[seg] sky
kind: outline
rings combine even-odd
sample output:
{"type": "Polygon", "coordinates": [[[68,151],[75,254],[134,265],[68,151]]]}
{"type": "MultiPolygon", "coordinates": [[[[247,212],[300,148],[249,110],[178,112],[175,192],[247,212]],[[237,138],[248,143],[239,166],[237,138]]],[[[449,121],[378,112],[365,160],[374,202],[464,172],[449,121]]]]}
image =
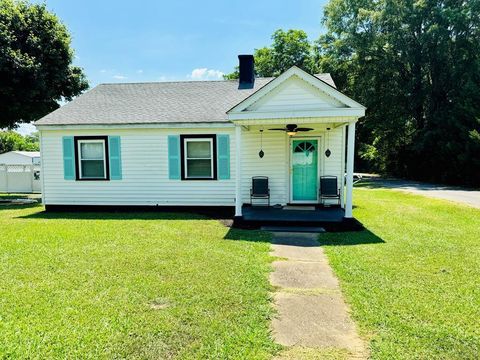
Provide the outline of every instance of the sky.
{"type": "MultiPolygon", "coordinates": [[[[38,1],[33,2],[45,2],[49,10],[55,12],[67,27],[72,37],[72,46],[75,51],[75,64],[83,68],[91,87],[104,83],[197,80],[220,80],[224,73],[231,72],[238,62],[237,54],[252,54],[254,49],[269,45],[272,33],[278,29],[302,29],[308,33],[310,40],[315,40],[322,32],[321,20],[326,0],[219,0],[187,1],[139,0],[135,1],[113,0],[88,0],[76,1],[54,0],[38,1]]],[[[30,132],[32,128],[24,125],[18,131],[23,133],[30,132]]]]}

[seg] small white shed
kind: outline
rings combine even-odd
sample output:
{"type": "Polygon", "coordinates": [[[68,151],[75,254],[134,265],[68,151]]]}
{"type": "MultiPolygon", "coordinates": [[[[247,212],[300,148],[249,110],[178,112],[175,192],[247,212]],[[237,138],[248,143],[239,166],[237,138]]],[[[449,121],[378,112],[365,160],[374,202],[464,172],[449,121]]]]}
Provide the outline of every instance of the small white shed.
{"type": "Polygon", "coordinates": [[[0,164],[11,165],[40,165],[40,152],[36,151],[11,151],[4,153],[0,154],[0,164]]]}
{"type": "Polygon", "coordinates": [[[41,192],[40,173],[40,152],[26,151],[11,151],[1,154],[0,155],[0,192],[6,192],[13,193],[15,192],[24,193],[41,192]]]}

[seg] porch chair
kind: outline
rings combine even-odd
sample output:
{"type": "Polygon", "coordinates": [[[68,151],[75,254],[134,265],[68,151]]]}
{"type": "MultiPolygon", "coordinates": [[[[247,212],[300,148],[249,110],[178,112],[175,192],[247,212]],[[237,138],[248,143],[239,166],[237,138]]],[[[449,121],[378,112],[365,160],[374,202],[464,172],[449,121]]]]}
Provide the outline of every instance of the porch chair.
{"type": "Polygon", "coordinates": [[[270,206],[270,193],[269,188],[268,177],[264,176],[254,176],[256,177],[252,177],[252,186],[250,190],[250,202],[252,206],[254,205],[253,200],[254,199],[266,199],[267,201],[267,205],[265,206],[270,206]]]}
{"type": "Polygon", "coordinates": [[[320,203],[324,205],[324,200],[334,199],[338,200],[338,205],[340,205],[340,190],[338,186],[337,176],[320,176],[320,190],[319,188],[320,195],[320,203]]]}

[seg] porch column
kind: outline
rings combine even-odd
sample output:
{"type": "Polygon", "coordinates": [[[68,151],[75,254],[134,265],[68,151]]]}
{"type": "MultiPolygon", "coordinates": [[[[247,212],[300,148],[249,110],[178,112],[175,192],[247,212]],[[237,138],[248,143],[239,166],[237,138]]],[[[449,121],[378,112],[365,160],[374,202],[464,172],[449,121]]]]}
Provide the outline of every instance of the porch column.
{"type": "Polygon", "coordinates": [[[353,180],[354,164],[355,132],[355,122],[350,122],[348,126],[347,149],[346,174],[346,194],[345,217],[348,218],[352,218],[352,210],[353,204],[352,200],[353,196],[353,180]]]}
{"type": "Polygon", "coordinates": [[[235,135],[236,153],[235,151],[236,159],[235,185],[235,217],[242,217],[242,204],[243,206],[241,195],[241,169],[242,147],[242,128],[238,124],[235,128],[235,135]]]}

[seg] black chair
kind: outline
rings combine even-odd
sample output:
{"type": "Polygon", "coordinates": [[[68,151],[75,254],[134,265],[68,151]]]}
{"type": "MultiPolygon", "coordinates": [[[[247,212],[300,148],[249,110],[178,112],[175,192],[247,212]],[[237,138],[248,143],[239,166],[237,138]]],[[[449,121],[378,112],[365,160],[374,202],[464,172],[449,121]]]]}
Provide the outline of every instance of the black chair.
{"type": "Polygon", "coordinates": [[[320,203],[324,205],[324,200],[334,199],[338,200],[338,205],[340,205],[340,190],[338,186],[337,176],[320,176],[320,187],[319,191],[320,193],[320,203]]]}
{"type": "Polygon", "coordinates": [[[270,194],[268,181],[268,177],[264,176],[255,176],[257,177],[252,177],[252,187],[250,190],[250,202],[253,207],[254,203],[253,205],[253,199],[266,199],[267,201],[267,205],[265,206],[270,206],[270,194]]]}

